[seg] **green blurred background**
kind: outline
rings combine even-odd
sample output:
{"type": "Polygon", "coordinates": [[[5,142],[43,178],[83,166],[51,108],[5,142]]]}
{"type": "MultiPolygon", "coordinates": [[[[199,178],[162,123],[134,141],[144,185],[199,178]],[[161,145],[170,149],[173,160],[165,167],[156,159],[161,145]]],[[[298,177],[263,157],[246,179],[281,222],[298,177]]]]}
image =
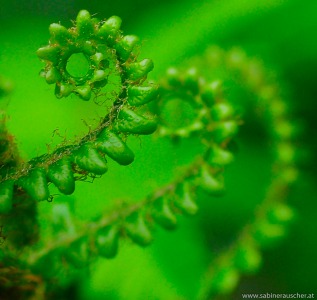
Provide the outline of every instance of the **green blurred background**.
{"type": "MultiPolygon", "coordinates": [[[[269,68],[276,70],[288,95],[289,105],[293,107],[293,117],[299,121],[304,129],[297,148],[308,153],[300,165],[301,176],[288,201],[297,211],[296,222],[291,226],[289,234],[276,248],[265,250],[263,267],[257,275],[243,278],[239,287],[231,299],[238,299],[242,292],[290,292],[312,293],[317,291],[317,222],[316,165],[317,141],[315,136],[317,105],[317,1],[288,0],[272,0],[248,1],[243,0],[211,1],[176,0],[148,1],[104,1],[0,0],[0,74],[13,80],[15,88],[7,108],[9,117],[8,126],[16,138],[22,154],[27,159],[46,152],[48,148],[61,141],[57,135],[53,136],[54,129],[69,140],[82,135],[88,130],[83,120],[92,127],[104,112],[104,108],[78,100],[73,96],[60,102],[55,98],[52,86],[48,86],[39,75],[42,65],[35,54],[36,49],[46,44],[49,38],[48,25],[58,21],[69,27],[80,9],[86,9],[103,19],[118,14],[123,20],[124,34],[137,34],[143,42],[141,56],[154,59],[155,67],[151,79],[159,79],[170,65],[178,65],[192,57],[202,55],[208,45],[216,44],[227,49],[233,46],[239,46],[251,56],[261,58],[269,68]]],[[[89,270],[79,273],[66,299],[195,299],[203,272],[217,253],[228,246],[235,238],[242,227],[251,219],[255,208],[262,200],[270,180],[270,158],[266,140],[260,126],[249,130],[247,123],[238,142],[237,161],[227,169],[226,179],[227,191],[225,196],[220,198],[209,198],[201,196],[199,200],[200,212],[193,218],[179,217],[179,228],[174,232],[156,231],[154,244],[144,250],[127,241],[123,241],[118,256],[113,260],[98,260],[89,270]]],[[[158,140],[152,137],[130,138],[128,142],[136,152],[136,160],[131,166],[121,167],[109,162],[109,173],[93,184],[79,183],[71,199],[78,217],[89,220],[122,199],[129,202],[137,201],[151,191],[173,178],[181,167],[191,160],[202,148],[196,140],[185,141],[176,146],[165,140],[158,140]]],[[[49,218],[53,203],[40,203],[40,220],[49,218]]],[[[42,221],[43,233],[50,226],[49,222],[42,221]]]]}

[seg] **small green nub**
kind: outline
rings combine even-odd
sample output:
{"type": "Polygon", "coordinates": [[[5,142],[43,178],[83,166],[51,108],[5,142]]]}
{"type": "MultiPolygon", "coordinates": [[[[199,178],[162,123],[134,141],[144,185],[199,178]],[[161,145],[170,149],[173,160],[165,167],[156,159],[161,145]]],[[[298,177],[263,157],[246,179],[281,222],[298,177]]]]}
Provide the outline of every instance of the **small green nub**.
{"type": "Polygon", "coordinates": [[[77,268],[81,268],[85,267],[89,264],[90,258],[90,250],[87,242],[86,239],[81,239],[79,240],[74,242],[69,245],[65,253],[65,257],[67,261],[77,268]]]}
{"type": "Polygon", "coordinates": [[[135,106],[140,106],[145,104],[155,99],[155,98],[158,94],[158,87],[156,86],[130,86],[128,90],[128,101],[130,105],[135,106]]]}
{"type": "Polygon", "coordinates": [[[93,43],[89,40],[90,41],[86,41],[81,45],[82,53],[83,53],[88,56],[91,56],[95,54],[96,53],[96,49],[93,43]]]}
{"type": "Polygon", "coordinates": [[[231,293],[232,291],[236,286],[238,282],[239,278],[239,274],[235,268],[227,266],[229,267],[223,267],[219,270],[216,273],[213,278],[211,289],[212,293],[218,293],[223,295],[231,293]]]}
{"type": "Polygon", "coordinates": [[[116,121],[115,128],[119,131],[125,133],[140,134],[144,135],[151,134],[155,131],[157,127],[157,123],[156,120],[152,119],[147,119],[141,115],[139,115],[130,109],[124,108],[119,112],[117,123],[116,121]]]}
{"type": "Polygon", "coordinates": [[[232,120],[233,121],[225,121],[218,124],[217,125],[213,131],[212,133],[213,137],[213,140],[218,143],[220,143],[229,138],[231,138],[238,133],[238,125],[236,121],[232,120]]]}
{"type": "Polygon", "coordinates": [[[12,180],[8,180],[3,182],[0,184],[0,215],[2,214],[6,214],[10,212],[12,208],[13,188],[14,183],[12,180]]]}
{"type": "Polygon", "coordinates": [[[297,180],[298,176],[298,170],[293,166],[287,166],[289,167],[284,167],[279,174],[280,179],[284,181],[283,182],[287,184],[291,184],[295,181],[297,180]]]}
{"type": "Polygon", "coordinates": [[[191,192],[189,183],[185,183],[179,185],[176,190],[177,198],[175,201],[175,206],[176,206],[184,213],[189,215],[193,215],[197,213],[198,209],[198,207],[195,201],[194,200],[191,192]]]}
{"type": "Polygon", "coordinates": [[[51,46],[50,45],[43,47],[39,48],[36,52],[37,56],[41,59],[50,61],[56,64],[59,58],[60,50],[60,48],[56,46],[51,46]]]}
{"type": "Polygon", "coordinates": [[[94,75],[92,79],[91,78],[91,82],[103,81],[103,80],[107,79],[108,75],[107,74],[104,70],[96,70],[94,73],[94,75]]]}
{"type": "Polygon", "coordinates": [[[61,159],[49,166],[47,175],[49,179],[59,190],[61,192],[64,194],[69,195],[73,193],[75,189],[75,182],[73,173],[71,163],[67,158],[63,158],[61,159]]]}
{"type": "Polygon", "coordinates": [[[50,25],[49,30],[52,37],[52,41],[53,43],[56,42],[62,45],[68,44],[71,39],[72,41],[72,36],[70,32],[63,26],[59,24],[55,23],[54,23],[50,25]]]}
{"type": "Polygon", "coordinates": [[[288,120],[278,119],[274,125],[273,123],[273,132],[277,139],[290,139],[295,135],[297,134],[296,130],[297,126],[289,121],[288,120]]]}
{"type": "Polygon", "coordinates": [[[149,72],[153,70],[154,66],[153,61],[150,59],[143,59],[142,61],[134,63],[129,64],[126,70],[128,76],[130,80],[135,81],[136,81],[146,76],[149,72]]]}
{"type": "Polygon", "coordinates": [[[161,197],[154,202],[153,210],[153,214],[152,215],[155,221],[164,228],[168,230],[172,230],[176,228],[177,224],[177,220],[175,215],[172,211],[168,202],[168,199],[165,197],[161,197]]]}
{"type": "Polygon", "coordinates": [[[208,105],[210,106],[214,104],[216,97],[217,99],[220,95],[221,97],[222,89],[222,83],[219,81],[215,81],[205,86],[204,90],[201,96],[202,100],[208,105]]]}
{"type": "Polygon", "coordinates": [[[100,52],[97,52],[90,57],[96,64],[97,66],[102,60],[106,59],[105,58],[104,54],[100,52]]]}
{"type": "Polygon", "coordinates": [[[74,89],[75,87],[74,85],[61,83],[57,83],[55,87],[55,96],[59,99],[69,96],[74,89]]]}
{"type": "Polygon", "coordinates": [[[97,232],[96,241],[96,247],[98,250],[98,254],[109,259],[115,257],[118,251],[119,236],[119,232],[117,226],[108,226],[101,229],[97,232]]]}
{"type": "Polygon", "coordinates": [[[211,173],[208,166],[207,165],[203,165],[201,169],[201,173],[200,184],[203,189],[207,192],[214,194],[221,194],[224,190],[224,183],[222,178],[216,178],[216,176],[212,174],[211,173]]]}
{"type": "Polygon", "coordinates": [[[284,117],[287,112],[288,112],[288,108],[285,102],[282,100],[278,98],[276,99],[274,99],[270,104],[270,112],[275,118],[284,117]]]}
{"type": "Polygon", "coordinates": [[[76,21],[78,34],[79,34],[79,37],[83,38],[87,38],[94,33],[94,25],[91,19],[90,13],[86,10],[82,10],[78,13],[76,21]]]}
{"type": "Polygon", "coordinates": [[[217,121],[221,121],[230,118],[234,115],[234,111],[231,105],[227,103],[218,103],[214,105],[211,110],[211,113],[213,120],[217,121]]]}
{"type": "Polygon", "coordinates": [[[229,164],[233,162],[234,158],[233,154],[229,151],[222,148],[217,145],[213,145],[213,147],[211,148],[209,156],[208,161],[211,165],[222,166],[228,165],[229,164]]]}
{"type": "Polygon", "coordinates": [[[46,174],[45,170],[42,168],[37,168],[35,169],[30,171],[28,175],[21,177],[18,181],[18,185],[22,187],[34,200],[40,201],[47,200],[49,196],[48,183],[47,184],[46,174]]]}
{"type": "Polygon", "coordinates": [[[172,86],[179,86],[181,84],[179,70],[175,68],[169,68],[166,74],[168,83],[172,86]]]}
{"type": "Polygon", "coordinates": [[[197,94],[199,90],[198,77],[198,72],[196,68],[192,68],[186,71],[184,78],[184,83],[185,87],[186,87],[191,90],[193,94],[197,94]]]}
{"type": "Polygon", "coordinates": [[[116,134],[111,131],[107,130],[109,129],[105,129],[98,135],[97,142],[97,148],[104,153],[117,162],[122,165],[127,165],[132,163],[134,159],[134,154],[130,149],[116,134]]]}
{"type": "Polygon", "coordinates": [[[97,175],[101,175],[107,172],[108,169],[106,161],[99,153],[96,149],[93,148],[91,144],[85,144],[73,153],[74,163],[76,164],[82,169],[97,175]]]}
{"type": "Polygon", "coordinates": [[[100,28],[98,34],[99,37],[105,39],[109,41],[107,42],[113,43],[115,39],[119,33],[119,31],[122,21],[118,16],[113,16],[106,20],[105,22],[100,28]]]}
{"type": "Polygon", "coordinates": [[[234,263],[238,270],[239,270],[244,273],[252,273],[258,270],[261,264],[262,260],[261,256],[258,250],[253,245],[243,244],[245,245],[240,245],[236,251],[234,259],[234,263]]]}
{"type": "Polygon", "coordinates": [[[253,237],[261,246],[266,247],[264,246],[269,246],[274,243],[281,238],[286,235],[286,229],[284,225],[278,224],[273,224],[268,221],[268,220],[264,220],[258,224],[257,225],[254,231],[253,237]]]}
{"type": "Polygon", "coordinates": [[[122,61],[125,61],[130,57],[131,53],[136,45],[138,44],[139,40],[139,39],[137,36],[133,35],[129,35],[125,36],[118,42],[116,46],[116,50],[120,57],[122,61]]]}
{"type": "Polygon", "coordinates": [[[74,91],[80,98],[86,101],[90,100],[92,93],[90,85],[86,84],[82,86],[78,86],[74,91]]]}
{"type": "Polygon", "coordinates": [[[146,224],[144,219],[141,213],[135,212],[126,219],[125,228],[128,235],[131,239],[133,241],[139,245],[144,247],[150,244],[152,240],[152,236],[150,231],[146,224]]]}
{"type": "Polygon", "coordinates": [[[294,211],[288,206],[284,204],[280,203],[279,203],[277,204],[276,204],[268,210],[267,215],[268,221],[274,224],[286,224],[293,220],[294,216],[294,211]]]}
{"type": "Polygon", "coordinates": [[[276,147],[276,155],[279,162],[287,165],[288,164],[292,164],[296,159],[296,150],[294,146],[291,142],[279,142],[276,147]]]}
{"type": "Polygon", "coordinates": [[[61,76],[57,69],[54,67],[52,67],[46,72],[45,77],[46,81],[48,84],[52,84],[55,83],[61,79],[61,76]]]}

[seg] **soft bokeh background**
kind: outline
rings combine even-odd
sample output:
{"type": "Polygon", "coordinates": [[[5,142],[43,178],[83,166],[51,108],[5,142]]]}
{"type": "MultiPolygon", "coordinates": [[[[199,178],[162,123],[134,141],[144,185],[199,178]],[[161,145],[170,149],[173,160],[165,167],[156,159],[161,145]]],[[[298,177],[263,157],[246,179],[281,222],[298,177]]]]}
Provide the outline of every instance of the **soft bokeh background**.
{"type": "MultiPolygon", "coordinates": [[[[241,46],[249,55],[261,58],[267,66],[277,71],[286,90],[296,119],[304,126],[303,135],[297,147],[308,152],[306,160],[301,163],[302,175],[289,200],[297,212],[297,218],[288,235],[277,247],[264,251],[264,264],[258,275],[244,278],[233,299],[238,299],[241,292],[294,292],[311,293],[317,290],[317,239],[316,148],[317,78],[317,2],[313,0],[271,0],[249,1],[244,0],[208,1],[179,0],[145,1],[104,1],[0,0],[0,73],[13,81],[15,88],[7,108],[10,117],[8,126],[15,136],[23,156],[28,159],[45,152],[60,140],[53,132],[57,130],[63,136],[72,139],[88,131],[84,121],[92,126],[104,110],[92,103],[80,101],[74,97],[60,101],[55,98],[52,86],[48,86],[39,75],[42,64],[35,55],[36,49],[48,42],[48,24],[59,21],[67,27],[80,9],[86,9],[102,18],[118,14],[123,20],[123,29],[125,34],[138,34],[143,41],[141,57],[151,57],[156,64],[151,78],[158,79],[170,65],[178,65],[184,60],[203,53],[210,43],[224,47],[241,46]]],[[[144,250],[126,241],[122,243],[119,254],[114,260],[100,260],[87,271],[80,273],[67,299],[195,299],[202,274],[217,252],[226,247],[236,236],[239,231],[251,218],[255,207],[262,199],[269,181],[270,159],[264,135],[245,128],[243,137],[238,140],[239,149],[236,162],[227,169],[227,194],[221,198],[199,199],[200,211],[194,218],[179,218],[179,228],[174,232],[156,231],[154,244],[144,250]]],[[[179,167],[192,159],[200,150],[200,145],[193,140],[182,143],[176,147],[165,140],[154,140],[150,137],[129,139],[129,143],[136,152],[136,160],[131,166],[121,167],[109,162],[109,173],[92,184],[80,183],[69,201],[73,201],[76,212],[81,219],[90,219],[114,204],[117,200],[136,201],[157,187],[173,178],[179,167]]],[[[40,203],[41,219],[48,215],[53,204],[40,203]]],[[[43,222],[43,227],[50,224],[43,222]]]]}

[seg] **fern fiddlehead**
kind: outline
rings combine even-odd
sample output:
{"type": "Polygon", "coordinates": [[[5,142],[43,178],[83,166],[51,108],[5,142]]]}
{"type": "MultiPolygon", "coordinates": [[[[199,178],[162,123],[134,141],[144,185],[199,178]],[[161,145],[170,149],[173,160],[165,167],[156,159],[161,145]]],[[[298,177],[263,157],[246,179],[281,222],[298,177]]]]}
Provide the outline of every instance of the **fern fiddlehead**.
{"type": "MultiPolygon", "coordinates": [[[[208,84],[192,69],[183,73],[179,72],[175,69],[170,69],[167,74],[167,78],[161,84],[161,98],[159,102],[154,104],[153,110],[159,114],[159,122],[162,124],[158,131],[158,135],[174,139],[184,138],[194,135],[199,135],[206,146],[206,152],[193,163],[179,179],[158,191],[140,203],[120,209],[116,209],[114,215],[110,214],[103,217],[88,230],[82,232],[75,238],[60,244],[58,248],[63,249],[72,241],[79,240],[86,236],[90,236],[96,243],[90,244],[90,255],[95,254],[113,258],[118,249],[118,237],[127,235],[136,243],[142,246],[149,244],[152,240],[151,233],[154,222],[166,229],[175,229],[178,213],[194,214],[197,210],[197,202],[194,200],[197,188],[202,188],[213,196],[223,190],[223,182],[221,178],[223,167],[234,160],[232,153],[226,149],[228,143],[236,131],[240,120],[235,116],[234,108],[223,98],[218,80],[208,84]],[[191,124],[178,128],[169,127],[160,111],[165,104],[175,98],[179,98],[194,105],[196,116],[191,124]],[[228,123],[235,126],[223,126],[228,123]],[[188,75],[191,80],[188,85],[188,75]]],[[[289,222],[293,219],[294,214],[291,208],[285,203],[290,185],[296,180],[297,174],[293,147],[294,133],[282,100],[277,93],[274,92],[260,99],[266,108],[266,117],[276,125],[270,127],[269,134],[274,142],[273,180],[265,198],[255,215],[254,220],[243,229],[236,242],[213,262],[204,278],[200,298],[205,299],[213,298],[220,294],[228,294],[235,288],[241,275],[253,273],[259,269],[262,259],[260,249],[284,236],[289,222]],[[288,147],[281,146],[287,143],[288,147]]],[[[254,91],[256,95],[263,95],[260,91],[272,91],[271,83],[267,81],[265,71],[257,64],[258,71],[263,79],[254,86],[253,75],[254,62],[246,58],[230,68],[237,70],[244,80],[249,83],[248,88],[254,91]]],[[[225,59],[229,59],[235,52],[223,53],[225,59]]],[[[50,255],[48,250],[44,255],[50,255]]],[[[87,251],[84,256],[87,260],[87,251]]]]}
{"type": "Polygon", "coordinates": [[[257,100],[255,107],[263,107],[265,113],[261,115],[264,124],[272,124],[266,128],[268,136],[272,139],[272,148],[271,155],[273,156],[272,181],[267,191],[265,198],[256,211],[253,220],[242,230],[237,239],[228,249],[212,262],[204,278],[200,294],[200,299],[213,298],[220,294],[230,294],[238,284],[239,279],[242,275],[255,273],[260,267],[262,259],[260,250],[275,242],[286,234],[288,225],[294,217],[294,211],[286,202],[291,185],[296,181],[298,174],[296,163],[295,141],[296,133],[296,127],[290,122],[290,117],[277,85],[272,81],[268,80],[268,74],[260,62],[248,58],[243,51],[236,49],[226,52],[214,46],[207,52],[206,59],[213,66],[220,64],[228,70],[237,74],[240,80],[246,83],[246,88],[253,92],[257,100]]]}
{"type": "Polygon", "coordinates": [[[4,202],[10,203],[12,199],[14,186],[24,189],[32,198],[38,201],[47,200],[49,196],[48,183],[52,182],[64,194],[72,194],[75,188],[75,181],[89,176],[101,175],[108,171],[105,155],[113,159],[120,164],[125,165],[132,163],[134,154],[124,141],[126,134],[151,134],[156,128],[156,122],[153,118],[146,115],[137,113],[135,109],[154,99],[157,93],[156,85],[144,84],[147,75],[153,67],[152,60],[146,59],[139,62],[133,50],[138,40],[136,36],[123,36],[120,30],[121,19],[117,17],[113,17],[101,22],[91,17],[87,11],[80,11],[77,17],[76,26],[68,29],[56,23],[50,26],[51,39],[49,45],[41,48],[37,52],[38,56],[46,62],[46,66],[42,73],[48,83],[56,83],[55,93],[58,98],[65,97],[73,93],[85,100],[89,100],[92,92],[98,94],[103,87],[108,85],[113,72],[118,74],[121,87],[110,111],[98,127],[80,140],[78,144],[69,145],[56,149],[53,153],[40,156],[17,168],[10,169],[2,176],[0,194],[4,202]],[[88,73],[81,77],[72,76],[67,70],[67,61],[75,54],[83,54],[89,63],[88,73]]]}
{"type": "MultiPolygon", "coordinates": [[[[78,15],[75,27],[68,29],[58,24],[50,25],[51,40],[48,46],[40,48],[37,52],[38,56],[46,62],[46,66],[42,73],[48,83],[56,83],[55,94],[57,98],[67,97],[73,92],[84,100],[89,100],[92,92],[99,97],[103,97],[103,87],[110,86],[110,91],[114,85],[113,81],[117,80],[118,89],[114,91],[112,97],[113,103],[109,112],[95,129],[74,144],[58,147],[51,153],[37,157],[25,163],[19,159],[11,160],[19,156],[11,153],[14,146],[3,125],[2,130],[1,142],[4,146],[1,164],[2,169],[0,183],[0,215],[7,239],[6,250],[14,252],[14,246],[23,246],[33,244],[37,239],[36,202],[50,199],[49,184],[53,183],[62,194],[68,195],[73,193],[75,188],[75,181],[104,174],[107,170],[106,155],[121,165],[127,165],[133,162],[134,156],[132,151],[126,144],[126,137],[130,134],[138,135],[152,133],[156,128],[156,120],[144,110],[143,105],[154,99],[157,93],[157,86],[145,82],[147,75],[152,69],[154,64],[148,59],[138,62],[134,50],[139,39],[135,36],[123,36],[120,30],[121,19],[117,17],[113,17],[105,21],[98,22],[90,17],[88,11],[81,11],[78,15]],[[89,70],[83,77],[73,76],[68,72],[67,64],[72,55],[82,53],[89,62],[89,70]]],[[[15,274],[14,267],[24,267],[20,260],[8,261],[5,253],[3,260],[9,267],[14,278],[15,274]]],[[[3,285],[8,289],[12,287],[23,286],[23,279],[21,274],[20,282],[11,280],[3,285]]],[[[5,96],[9,90],[9,85],[1,79],[0,86],[0,96],[5,96]]],[[[1,270],[5,272],[6,268],[1,266],[1,270]]]]}
{"type": "MultiPolygon", "coordinates": [[[[175,141],[193,136],[199,137],[206,149],[173,182],[154,192],[138,203],[115,208],[95,221],[76,230],[71,212],[66,204],[61,205],[53,214],[60,236],[54,238],[38,250],[31,248],[20,258],[30,267],[36,278],[54,279],[61,268],[60,261],[67,262],[77,267],[87,266],[96,255],[111,258],[117,254],[120,237],[128,237],[134,242],[145,247],[152,242],[152,233],[155,223],[168,230],[176,228],[178,214],[195,214],[198,209],[196,190],[201,189],[212,196],[222,194],[224,187],[223,171],[225,166],[233,161],[234,157],[228,147],[235,136],[241,121],[234,107],[226,100],[219,80],[208,81],[200,75],[198,69],[192,68],[183,73],[174,68],[169,70],[159,89],[160,99],[154,103],[152,109],[157,114],[160,125],[157,135],[175,141]],[[176,99],[180,99],[193,109],[195,117],[179,127],[170,126],[162,111],[176,99]],[[52,265],[50,270],[42,270],[42,265],[52,265]]],[[[56,149],[53,153],[34,159],[22,167],[9,168],[2,178],[0,202],[4,216],[12,211],[12,198],[16,198],[17,192],[26,191],[33,200],[45,200],[49,197],[48,182],[55,184],[62,194],[73,194],[76,179],[80,180],[84,176],[101,175],[107,171],[104,154],[125,166],[133,161],[133,154],[124,141],[127,134],[150,134],[156,129],[156,121],[137,113],[135,109],[151,101],[158,92],[156,86],[143,83],[153,64],[147,60],[137,63],[133,48],[138,40],[132,36],[123,37],[119,27],[121,21],[116,16],[101,22],[91,17],[87,11],[81,11],[73,28],[68,29],[56,23],[50,26],[51,39],[49,45],[38,50],[38,56],[46,62],[42,75],[50,85],[54,83],[57,99],[75,94],[84,100],[90,100],[93,94],[98,97],[115,76],[119,76],[121,88],[109,113],[93,132],[82,138],[78,144],[56,149]],[[82,54],[88,63],[88,71],[81,76],[73,75],[67,64],[75,54],[82,54]]],[[[254,222],[247,226],[233,246],[216,260],[205,276],[201,295],[202,299],[231,292],[237,284],[240,274],[257,271],[261,261],[260,248],[266,243],[284,234],[286,224],[292,217],[292,212],[288,205],[277,203],[286,197],[286,191],[297,176],[294,162],[293,135],[283,103],[265,80],[263,73],[260,81],[254,83],[249,68],[248,59],[238,60],[230,54],[223,59],[222,64],[228,63],[229,69],[239,71],[255,93],[262,96],[263,104],[268,112],[269,120],[273,123],[271,135],[274,141],[276,155],[274,175],[275,179],[263,204],[256,215],[254,222]]]]}
{"type": "MultiPolygon", "coordinates": [[[[221,85],[218,80],[207,84],[199,74],[190,70],[187,74],[191,74],[191,83],[188,87],[188,78],[180,75],[175,76],[175,69],[168,71],[166,81],[161,83],[160,105],[181,93],[193,99],[189,100],[201,109],[197,114],[202,126],[190,126],[181,130],[171,128],[162,130],[163,126],[158,132],[159,136],[166,137],[167,129],[172,140],[176,136],[184,138],[194,134],[198,136],[205,145],[205,151],[194,160],[173,182],[149,195],[143,200],[135,204],[116,208],[111,212],[102,216],[98,220],[83,228],[76,233],[63,235],[59,241],[50,241],[44,249],[38,252],[27,254],[29,264],[37,271],[41,265],[62,260],[78,267],[87,265],[96,256],[111,258],[117,254],[119,241],[122,237],[127,237],[137,244],[144,247],[152,242],[152,232],[156,224],[168,230],[176,229],[177,223],[177,215],[182,214],[191,215],[196,213],[198,209],[196,198],[196,190],[201,188],[210,195],[218,195],[223,192],[224,187],[223,176],[224,166],[232,162],[234,156],[227,148],[228,143],[237,132],[238,126],[240,121],[234,110],[225,99],[221,90],[221,85]],[[168,95],[164,94],[164,90],[168,90],[168,95]]],[[[61,223],[64,231],[69,232],[69,224],[75,221],[70,218],[66,202],[63,206],[63,212],[64,219],[61,223]]],[[[47,270],[56,274],[59,266],[55,264],[57,270],[47,270]]],[[[155,104],[154,111],[160,109],[155,104]]],[[[163,123],[163,119],[158,119],[163,123]]]]}

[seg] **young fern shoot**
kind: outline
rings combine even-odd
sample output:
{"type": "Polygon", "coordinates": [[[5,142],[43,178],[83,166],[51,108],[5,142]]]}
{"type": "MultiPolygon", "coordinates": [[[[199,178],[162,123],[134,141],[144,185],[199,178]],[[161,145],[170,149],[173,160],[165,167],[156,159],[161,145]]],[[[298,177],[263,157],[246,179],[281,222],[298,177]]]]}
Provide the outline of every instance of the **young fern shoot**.
{"type": "MultiPolygon", "coordinates": [[[[82,10],[78,14],[73,27],[67,28],[57,22],[49,26],[50,37],[48,45],[37,49],[37,55],[45,65],[40,73],[49,85],[55,85],[54,96],[64,102],[70,95],[87,102],[103,98],[108,87],[117,86],[111,94],[111,108],[95,128],[75,142],[57,147],[54,151],[24,162],[20,157],[13,137],[7,132],[5,112],[0,114],[0,156],[1,160],[0,183],[0,239],[6,239],[0,250],[0,299],[53,299],[64,278],[70,276],[65,270],[90,266],[97,257],[114,258],[118,253],[122,239],[127,239],[142,247],[148,246],[153,240],[156,225],[170,231],[177,228],[179,215],[195,215],[199,210],[201,192],[209,198],[222,195],[225,189],[225,168],[234,161],[235,157],[230,147],[232,140],[236,138],[243,120],[234,103],[229,101],[223,87],[224,78],[210,80],[203,72],[206,64],[238,75],[246,84],[246,88],[258,98],[255,106],[264,108],[265,113],[261,117],[273,144],[272,180],[265,198],[255,213],[254,219],[246,225],[234,243],[213,259],[201,280],[201,287],[196,299],[216,299],[218,295],[227,295],[233,292],[243,274],[251,274],[259,270],[262,262],[261,248],[284,236],[289,223],[293,218],[294,212],[285,202],[291,185],[297,178],[296,153],[294,144],[295,130],[290,121],[286,106],[278,92],[277,85],[267,80],[264,68],[236,49],[228,52],[214,48],[201,57],[189,68],[170,68],[157,85],[146,80],[153,67],[153,62],[149,59],[138,60],[139,38],[133,35],[124,35],[120,29],[121,19],[115,16],[102,20],[92,17],[88,11],[82,10]],[[133,163],[135,154],[127,144],[127,136],[150,135],[156,131],[156,137],[170,140],[175,144],[183,139],[197,138],[205,148],[171,182],[157,189],[136,203],[116,206],[87,223],[76,218],[68,202],[67,196],[75,192],[76,181],[103,175],[108,171],[107,158],[111,159],[123,166],[133,163]],[[46,240],[40,234],[37,213],[38,201],[51,200],[49,184],[55,185],[65,201],[53,204],[51,222],[53,234],[46,240]],[[188,120],[174,106],[175,99],[190,108],[194,116],[188,120]],[[73,71],[72,64],[79,56],[87,67],[84,72],[73,71]],[[171,123],[165,112],[170,107],[175,110],[167,112],[182,120],[178,127],[171,123]]],[[[0,76],[0,98],[6,97],[12,87],[0,76]]]]}

